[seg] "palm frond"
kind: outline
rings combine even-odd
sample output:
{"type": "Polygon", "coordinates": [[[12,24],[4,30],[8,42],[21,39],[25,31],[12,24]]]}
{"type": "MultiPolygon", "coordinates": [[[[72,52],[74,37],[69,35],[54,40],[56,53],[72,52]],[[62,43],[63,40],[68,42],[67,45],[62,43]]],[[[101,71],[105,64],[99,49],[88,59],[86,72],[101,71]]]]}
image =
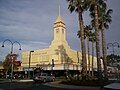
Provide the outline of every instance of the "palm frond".
{"type": "Polygon", "coordinates": [[[75,10],[75,6],[71,5],[69,5],[68,8],[69,9],[71,13],[75,10]]]}
{"type": "Polygon", "coordinates": [[[67,0],[68,4],[69,4],[68,7],[68,8],[72,14],[73,11],[78,12],[78,9],[80,13],[81,12],[86,11],[89,7],[89,0],[67,0]]]}
{"type": "Polygon", "coordinates": [[[107,29],[109,29],[109,25],[106,23],[104,23],[104,27],[107,29]]]}
{"type": "Polygon", "coordinates": [[[113,13],[113,10],[111,9],[109,9],[106,14],[109,15],[113,13]]]}
{"type": "Polygon", "coordinates": [[[82,37],[81,36],[80,29],[77,33],[78,38],[82,37]]]}

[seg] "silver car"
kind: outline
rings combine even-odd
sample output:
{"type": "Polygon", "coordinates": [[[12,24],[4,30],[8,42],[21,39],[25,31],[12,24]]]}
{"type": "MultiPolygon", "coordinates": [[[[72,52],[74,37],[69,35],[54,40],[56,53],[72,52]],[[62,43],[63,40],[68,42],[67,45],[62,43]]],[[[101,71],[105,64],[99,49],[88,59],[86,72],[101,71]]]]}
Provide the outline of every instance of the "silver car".
{"type": "Polygon", "coordinates": [[[39,73],[41,74],[36,74],[33,80],[36,82],[44,82],[55,81],[55,77],[51,75],[49,75],[46,73],[39,73]]]}

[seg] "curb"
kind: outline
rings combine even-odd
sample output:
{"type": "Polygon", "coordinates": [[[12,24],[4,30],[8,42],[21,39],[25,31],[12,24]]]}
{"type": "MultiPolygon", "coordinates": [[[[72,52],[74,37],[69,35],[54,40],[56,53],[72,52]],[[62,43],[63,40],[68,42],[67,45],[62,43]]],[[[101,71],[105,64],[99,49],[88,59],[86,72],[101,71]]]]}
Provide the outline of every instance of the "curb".
{"type": "MultiPolygon", "coordinates": [[[[31,79],[27,79],[25,80],[12,80],[13,84],[15,82],[33,82],[33,80],[31,79]]],[[[5,81],[1,81],[0,84],[4,83],[8,83],[12,81],[8,80],[3,80],[5,81]]]]}
{"type": "Polygon", "coordinates": [[[2,80],[4,81],[0,81],[0,84],[7,83],[11,82],[9,81],[11,80],[2,80]]]}
{"type": "Polygon", "coordinates": [[[33,80],[31,79],[27,79],[29,80],[16,80],[16,82],[33,82],[33,80]]]}

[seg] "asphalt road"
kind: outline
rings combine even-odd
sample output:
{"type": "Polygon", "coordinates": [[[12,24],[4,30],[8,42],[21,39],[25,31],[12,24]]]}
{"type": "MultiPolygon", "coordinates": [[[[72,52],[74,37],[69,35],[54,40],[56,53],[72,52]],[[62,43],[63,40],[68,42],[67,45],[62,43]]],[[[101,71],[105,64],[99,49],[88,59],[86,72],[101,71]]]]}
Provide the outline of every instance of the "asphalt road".
{"type": "Polygon", "coordinates": [[[13,82],[15,83],[9,84],[11,83],[1,83],[0,86],[0,90],[71,90],[69,89],[65,89],[61,88],[63,89],[59,88],[56,88],[47,86],[43,84],[31,82],[13,82]],[[10,84],[11,86],[11,87],[10,89],[10,84]]]}

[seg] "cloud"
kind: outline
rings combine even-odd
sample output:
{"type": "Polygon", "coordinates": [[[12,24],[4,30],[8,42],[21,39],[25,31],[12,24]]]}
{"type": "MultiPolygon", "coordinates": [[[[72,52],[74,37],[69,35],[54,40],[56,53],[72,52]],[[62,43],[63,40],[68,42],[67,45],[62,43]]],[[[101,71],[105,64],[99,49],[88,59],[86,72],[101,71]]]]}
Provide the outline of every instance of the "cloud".
{"type": "MultiPolygon", "coordinates": [[[[0,43],[2,43],[5,39],[9,39],[13,41],[18,41],[22,44],[23,50],[32,50],[45,48],[49,46],[53,38],[53,24],[55,20],[58,15],[58,6],[59,2],[56,0],[12,0],[0,0],[0,43]]],[[[71,15],[67,7],[69,6],[65,0],[62,1],[60,1],[61,7],[61,15],[63,18],[65,22],[67,30],[67,39],[70,46],[74,49],[78,51],[80,50],[80,41],[77,36],[77,32],[79,29],[78,17],[77,13],[73,13],[71,15]]],[[[112,24],[111,24],[109,29],[107,32],[107,42],[113,42],[115,41],[120,42],[119,39],[120,38],[119,31],[120,26],[119,19],[120,12],[119,10],[119,6],[120,0],[116,0],[114,4],[113,1],[113,0],[109,0],[108,3],[110,8],[113,8],[114,11],[112,16],[113,20],[112,24]]],[[[84,16],[85,24],[89,24],[90,22],[89,13],[85,13],[84,16]]],[[[1,55],[0,58],[3,58],[4,54],[9,52],[9,50],[1,48],[3,49],[1,50],[0,51],[1,55]]],[[[15,46],[16,50],[15,52],[17,52],[17,46],[15,46]]],[[[9,45],[8,47],[5,48],[9,48],[9,45]]]]}
{"type": "Polygon", "coordinates": [[[28,42],[22,42],[22,46],[23,50],[27,51],[27,50],[31,51],[29,50],[34,50],[39,49],[46,48],[50,45],[47,43],[34,41],[30,41],[28,42]]]}
{"type": "MultiPolygon", "coordinates": [[[[39,50],[38,49],[48,48],[49,46],[49,44],[47,43],[34,41],[30,41],[26,42],[27,41],[23,41],[18,43],[22,44],[21,45],[21,49],[22,49],[20,52],[19,48],[20,50],[20,46],[16,43],[13,44],[13,53],[15,53],[19,55],[19,57],[18,57],[21,61],[21,53],[24,51],[39,50]]],[[[0,55],[0,61],[4,59],[7,54],[11,52],[11,44],[10,43],[6,41],[4,44],[4,47],[1,47],[2,45],[2,43],[0,43],[1,46],[0,47],[0,53],[1,57],[0,55]]],[[[12,42],[14,42],[13,40],[12,42]]]]}

